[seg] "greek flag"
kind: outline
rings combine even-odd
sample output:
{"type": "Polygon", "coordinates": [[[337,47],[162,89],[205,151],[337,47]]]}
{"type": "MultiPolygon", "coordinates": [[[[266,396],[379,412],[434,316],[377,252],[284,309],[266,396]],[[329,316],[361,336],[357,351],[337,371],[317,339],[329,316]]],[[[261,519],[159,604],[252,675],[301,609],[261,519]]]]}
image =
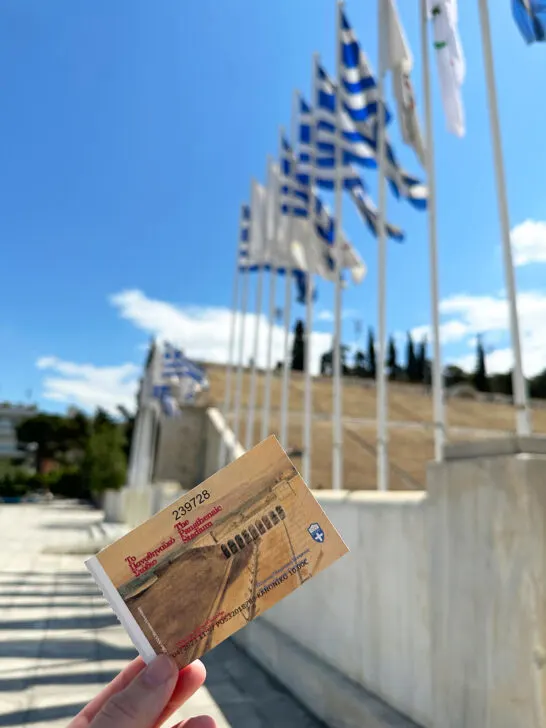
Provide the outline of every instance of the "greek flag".
{"type": "MultiPolygon", "coordinates": [[[[370,197],[366,188],[363,183],[361,187],[354,188],[350,191],[350,195],[365,222],[366,222],[372,234],[377,237],[378,233],[378,215],[377,208],[370,197]]],[[[388,237],[398,242],[402,242],[406,236],[400,228],[389,223],[385,223],[385,230],[388,237]]]]}
{"type": "Polygon", "coordinates": [[[177,402],[174,397],[172,397],[170,385],[155,385],[153,389],[153,396],[159,406],[160,411],[167,417],[173,417],[179,414],[180,410],[177,402]]]}
{"type": "Polygon", "coordinates": [[[546,41],[546,2],[543,0],[512,0],[512,11],[514,19],[523,37],[527,44],[546,41]]]}
{"type": "Polygon", "coordinates": [[[250,205],[242,205],[241,210],[239,245],[239,270],[243,271],[246,270],[248,264],[249,250],[250,212],[250,205]]]}
{"type": "MultiPolygon", "coordinates": [[[[307,299],[307,288],[310,284],[310,280],[308,274],[302,270],[295,270],[293,274],[296,287],[297,297],[297,302],[301,304],[305,304],[307,299]]],[[[313,301],[316,301],[318,297],[317,291],[315,288],[312,293],[312,297],[313,301]]]]}
{"type": "MultiPolygon", "coordinates": [[[[298,262],[298,268],[304,271],[314,272],[326,280],[335,280],[335,262],[331,250],[335,240],[335,221],[320,198],[311,191],[309,174],[302,172],[300,166],[296,161],[291,145],[284,137],[281,146],[281,167],[284,183],[281,195],[281,213],[296,218],[292,228],[292,253],[298,262]],[[314,231],[309,226],[310,210],[314,212],[314,231]]],[[[365,275],[365,266],[354,248],[341,232],[341,268],[349,269],[354,282],[359,284],[365,275]]],[[[299,282],[303,281],[300,275],[299,282]]]]}
{"type": "MultiPolygon", "coordinates": [[[[427,186],[399,166],[392,146],[387,136],[385,140],[385,174],[392,191],[397,198],[403,197],[415,208],[421,210],[426,209],[428,193],[427,186]]],[[[335,137],[337,120],[335,115],[336,87],[324,69],[320,65],[317,70],[317,116],[322,126],[317,132],[317,140],[322,140],[327,123],[332,144],[330,156],[320,158],[322,167],[335,167],[335,137]]],[[[350,119],[345,119],[342,135],[344,146],[348,144],[352,150],[351,162],[367,167],[377,167],[378,154],[377,123],[361,125],[362,131],[355,128],[350,119]]],[[[354,178],[346,188],[356,185],[354,178]]],[[[349,159],[345,157],[343,161],[349,164],[349,159]]]]}
{"type": "MultiPolygon", "coordinates": [[[[305,189],[297,194],[308,202],[307,188],[312,176],[317,186],[327,189],[334,189],[335,181],[335,144],[340,143],[336,136],[336,124],[325,119],[315,119],[310,106],[304,99],[300,98],[300,113],[299,128],[300,150],[297,178],[305,189]],[[312,149],[313,136],[316,137],[315,150],[312,149]],[[316,164],[312,165],[313,156],[316,156],[316,164]]],[[[348,190],[353,201],[372,233],[377,237],[377,209],[370,196],[367,187],[360,176],[350,166],[351,162],[360,161],[360,155],[364,156],[364,166],[377,166],[373,147],[365,141],[359,133],[351,129],[349,119],[344,116],[345,127],[343,131],[343,167],[342,171],[344,188],[348,190]]],[[[396,226],[386,223],[387,236],[397,241],[403,241],[404,232],[396,226]]],[[[322,88],[334,88],[324,70],[318,65],[318,72],[323,83],[322,88]]]]}
{"type": "Polygon", "coordinates": [[[322,67],[318,66],[316,83],[317,87],[317,101],[315,113],[304,99],[300,99],[300,147],[301,155],[310,155],[313,141],[317,159],[333,159],[335,155],[336,144],[340,142],[339,136],[341,136],[342,154],[342,165],[348,165],[354,162],[372,168],[377,166],[373,149],[355,128],[346,114],[342,114],[342,130],[341,135],[337,134],[335,107],[335,88],[322,67]],[[314,140],[312,136],[314,126],[314,140]]]}
{"type": "Polygon", "coordinates": [[[209,386],[205,372],[186,357],[181,350],[176,348],[167,342],[164,347],[161,376],[164,379],[175,377],[189,377],[198,383],[202,386],[209,386]]]}
{"type": "MultiPolygon", "coordinates": [[[[379,115],[379,101],[377,84],[367,58],[360,45],[344,13],[341,13],[341,99],[343,107],[357,127],[364,123],[369,124],[376,121],[379,115]]],[[[391,113],[385,105],[385,124],[389,123],[392,117],[391,113]]],[[[333,108],[335,112],[335,99],[333,108]]]]}

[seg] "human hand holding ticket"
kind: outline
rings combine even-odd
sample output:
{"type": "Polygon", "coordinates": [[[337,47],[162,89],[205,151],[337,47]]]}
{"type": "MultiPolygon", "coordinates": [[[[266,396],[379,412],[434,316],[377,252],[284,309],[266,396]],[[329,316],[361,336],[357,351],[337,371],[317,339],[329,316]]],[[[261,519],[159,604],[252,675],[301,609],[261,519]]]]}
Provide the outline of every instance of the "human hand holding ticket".
{"type": "MultiPolygon", "coordinates": [[[[68,728],[158,728],[197,691],[204,681],[206,673],[204,666],[200,661],[195,661],[179,672],[174,660],[165,655],[160,655],[147,666],[140,657],[134,660],[71,721],[68,728]]],[[[176,724],[173,728],[216,728],[215,720],[207,716],[199,716],[176,724]]]]}

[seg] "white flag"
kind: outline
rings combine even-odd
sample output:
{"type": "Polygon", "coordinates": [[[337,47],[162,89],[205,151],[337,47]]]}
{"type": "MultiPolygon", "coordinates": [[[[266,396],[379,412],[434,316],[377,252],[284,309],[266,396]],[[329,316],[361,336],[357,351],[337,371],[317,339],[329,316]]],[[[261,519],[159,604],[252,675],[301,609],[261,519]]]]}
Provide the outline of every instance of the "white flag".
{"type": "Polygon", "coordinates": [[[267,243],[265,239],[266,229],[266,189],[256,181],[252,179],[251,194],[251,217],[249,233],[248,258],[248,264],[251,266],[264,264],[268,262],[267,257],[267,243]]]}
{"type": "MultiPolygon", "coordinates": [[[[298,219],[293,221],[292,253],[299,269],[305,272],[318,275],[325,280],[336,281],[335,256],[335,249],[312,232],[311,222],[307,219],[298,219]]],[[[341,267],[349,271],[354,284],[361,283],[367,272],[366,266],[353,246],[347,240],[343,234],[341,240],[341,250],[342,254],[341,267]]]]}
{"type": "Polygon", "coordinates": [[[457,0],[427,0],[427,11],[433,25],[434,45],[436,52],[439,77],[448,131],[461,138],[465,133],[465,125],[464,112],[461,93],[461,87],[464,80],[466,69],[464,56],[457,27],[458,18],[457,5],[457,0]]]}
{"type": "Polygon", "coordinates": [[[398,110],[398,116],[402,137],[405,143],[413,148],[422,165],[426,164],[424,143],[416,108],[415,96],[410,76],[413,66],[413,57],[400,22],[395,0],[383,0],[385,9],[385,21],[382,26],[384,35],[382,42],[382,48],[384,53],[382,66],[386,70],[391,70],[393,75],[393,88],[398,110]]]}

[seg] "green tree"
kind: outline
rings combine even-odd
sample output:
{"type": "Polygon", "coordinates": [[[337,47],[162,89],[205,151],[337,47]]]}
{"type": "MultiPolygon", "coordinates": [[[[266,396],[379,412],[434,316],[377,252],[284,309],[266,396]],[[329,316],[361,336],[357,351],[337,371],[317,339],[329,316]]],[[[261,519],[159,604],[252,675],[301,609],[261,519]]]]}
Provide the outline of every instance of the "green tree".
{"type": "Polygon", "coordinates": [[[422,382],[426,382],[427,378],[428,363],[427,360],[427,339],[428,338],[424,337],[419,344],[418,349],[416,355],[416,377],[415,381],[422,382]]]}
{"type": "Polygon", "coordinates": [[[45,461],[57,457],[60,449],[62,449],[66,435],[66,428],[63,428],[63,418],[57,415],[53,415],[41,413],[24,421],[17,426],[16,430],[19,446],[23,449],[27,449],[31,445],[35,445],[36,449],[36,469],[40,474],[43,469],[45,461]]]}
{"type": "Polygon", "coordinates": [[[394,337],[391,336],[388,341],[387,354],[386,366],[389,371],[389,378],[392,380],[396,379],[399,371],[399,368],[397,360],[397,351],[395,342],[394,337]]]}
{"type": "Polygon", "coordinates": [[[413,382],[417,381],[417,359],[416,359],[414,343],[412,337],[411,332],[407,332],[406,357],[406,366],[405,370],[407,377],[409,381],[413,382]]]}
{"type": "MultiPolygon", "coordinates": [[[[509,372],[496,374],[492,375],[489,379],[489,390],[492,392],[502,394],[508,396],[512,396],[513,392],[512,387],[512,373],[510,370],[509,372]]],[[[536,389],[533,388],[533,384],[531,384],[531,388],[532,396],[536,396],[536,389]]],[[[536,377],[533,381],[537,381],[536,377]]]]}
{"type": "Polygon", "coordinates": [[[446,365],[444,372],[444,378],[445,386],[449,387],[464,383],[469,383],[469,377],[471,376],[466,373],[459,367],[455,365],[446,365]]]}
{"type": "Polygon", "coordinates": [[[485,351],[483,346],[482,337],[478,335],[477,339],[476,358],[476,366],[473,378],[474,387],[480,392],[485,392],[489,391],[489,385],[486,368],[485,351]]]}
{"type": "Polygon", "coordinates": [[[370,327],[368,330],[367,360],[367,374],[369,378],[376,379],[376,362],[375,341],[373,329],[370,327]]]}
{"type": "Polygon", "coordinates": [[[357,350],[355,353],[354,362],[354,374],[358,377],[367,377],[366,358],[365,354],[361,351],[357,350]]]}
{"type": "Polygon", "coordinates": [[[321,376],[332,376],[333,362],[333,355],[332,351],[326,351],[321,357],[320,366],[321,376]]]}
{"type": "Polygon", "coordinates": [[[294,331],[294,339],[292,351],[292,370],[297,371],[304,371],[305,355],[305,328],[302,320],[297,320],[294,331]]]}
{"type": "MultiPolygon", "coordinates": [[[[321,375],[326,376],[333,376],[334,361],[333,363],[333,350],[331,350],[322,355],[321,360],[321,375]]],[[[349,346],[341,344],[340,348],[340,352],[341,374],[351,374],[352,370],[347,361],[349,350],[349,346]]]]}
{"type": "Polygon", "coordinates": [[[127,458],[125,452],[125,439],[122,426],[116,423],[105,413],[99,411],[94,419],[92,430],[88,440],[83,467],[83,471],[87,488],[90,492],[103,492],[109,489],[118,489],[124,485],[126,477],[127,458]]]}
{"type": "MultiPolygon", "coordinates": [[[[546,369],[545,369],[530,380],[529,391],[531,397],[543,399],[546,398],[546,369]]],[[[512,394],[511,373],[510,374],[510,394],[512,394]]]]}

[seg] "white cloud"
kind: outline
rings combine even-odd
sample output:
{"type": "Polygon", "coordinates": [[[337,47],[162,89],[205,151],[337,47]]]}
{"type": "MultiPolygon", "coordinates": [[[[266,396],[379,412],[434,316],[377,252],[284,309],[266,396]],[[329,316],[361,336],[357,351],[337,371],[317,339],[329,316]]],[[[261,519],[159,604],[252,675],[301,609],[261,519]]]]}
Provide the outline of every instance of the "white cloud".
{"type": "MultiPolygon", "coordinates": [[[[441,326],[450,328],[453,335],[452,341],[464,339],[469,346],[473,343],[477,334],[483,334],[487,352],[487,366],[490,373],[508,371],[513,365],[513,357],[510,347],[494,348],[492,345],[508,332],[508,303],[505,296],[472,296],[464,293],[444,300],[440,305],[441,314],[453,317],[441,326]]],[[[518,311],[522,344],[524,369],[527,376],[532,376],[543,370],[546,366],[546,294],[536,291],[521,292],[518,297],[518,311]]],[[[461,357],[453,362],[467,371],[475,367],[475,354],[471,353],[461,357]]]]}
{"type": "Polygon", "coordinates": [[[98,406],[117,415],[117,406],[122,405],[131,411],[134,406],[140,368],[134,364],[128,363],[117,366],[101,367],[89,364],[79,364],[61,360],[55,357],[41,357],[36,364],[38,368],[49,372],[43,382],[43,396],[47,399],[80,407],[86,410],[93,410],[98,406]]]}
{"type": "Polygon", "coordinates": [[[514,262],[516,266],[522,266],[534,263],[546,263],[546,222],[542,221],[527,220],[522,223],[514,227],[511,233],[512,246],[514,254],[514,262]]]}
{"type": "MultiPolygon", "coordinates": [[[[334,312],[326,309],[324,309],[314,313],[315,320],[322,322],[334,322],[334,312]]],[[[356,309],[346,309],[342,311],[342,319],[347,320],[351,319],[358,321],[361,319],[361,313],[356,309]]]]}
{"type": "MultiPolygon", "coordinates": [[[[444,323],[440,324],[440,339],[443,344],[451,343],[461,341],[468,335],[469,331],[467,324],[457,320],[451,320],[444,323]]],[[[430,325],[423,325],[413,328],[411,331],[412,337],[414,341],[421,341],[425,336],[429,343],[432,342],[432,330],[430,325]]]]}
{"type": "MultiPolygon", "coordinates": [[[[183,349],[187,356],[195,360],[223,363],[227,360],[231,325],[231,312],[228,308],[212,307],[179,307],[167,302],[149,298],[143,292],[136,290],[129,290],[113,295],[110,299],[120,316],[148,335],[170,341],[183,349]]],[[[38,368],[54,372],[45,378],[43,396],[47,399],[79,406],[89,410],[99,406],[115,413],[118,403],[130,410],[134,409],[134,397],[141,368],[134,364],[106,367],[63,361],[54,357],[43,357],[37,363],[38,368]]],[[[311,338],[312,371],[318,374],[321,355],[330,349],[332,337],[330,333],[314,331],[311,338]]],[[[243,346],[243,360],[247,365],[253,354],[257,316],[247,313],[243,346]]],[[[259,317],[258,366],[266,366],[269,324],[266,315],[259,317]]],[[[284,348],[284,329],[275,324],[272,339],[272,365],[282,359],[284,348]]],[[[236,336],[235,355],[239,350],[238,332],[236,336]]]]}
{"type": "MultiPolygon", "coordinates": [[[[223,362],[227,361],[231,323],[231,309],[216,307],[178,307],[170,303],[149,298],[142,291],[128,290],[112,296],[111,301],[123,318],[130,321],[137,328],[160,339],[168,340],[181,347],[189,357],[200,361],[223,362]]],[[[261,315],[258,320],[255,314],[248,313],[246,317],[245,332],[243,346],[244,360],[247,364],[253,355],[256,324],[259,320],[258,358],[257,362],[259,367],[265,367],[267,359],[267,351],[269,324],[267,316],[261,315]]],[[[331,333],[313,332],[311,352],[314,372],[318,372],[321,355],[331,347],[331,333]]],[[[284,329],[276,324],[273,328],[272,360],[274,364],[282,358],[284,345],[284,329]]],[[[236,353],[239,345],[237,331],[236,353]]]]}
{"type": "Polygon", "coordinates": [[[319,311],[316,315],[316,319],[317,321],[326,322],[333,322],[334,320],[334,315],[332,311],[326,310],[321,310],[323,311],[319,311]]]}

